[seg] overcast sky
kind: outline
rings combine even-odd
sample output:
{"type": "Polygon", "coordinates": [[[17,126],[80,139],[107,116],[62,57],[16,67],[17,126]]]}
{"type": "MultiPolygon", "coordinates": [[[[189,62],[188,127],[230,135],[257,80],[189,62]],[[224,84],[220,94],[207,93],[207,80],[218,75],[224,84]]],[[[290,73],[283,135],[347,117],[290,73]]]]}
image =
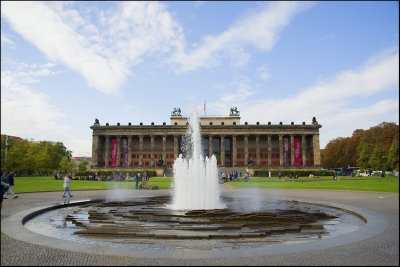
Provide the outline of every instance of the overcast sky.
{"type": "Polygon", "coordinates": [[[231,107],[238,107],[242,122],[267,124],[311,123],[314,116],[322,126],[320,130],[320,145],[322,149],[334,138],[350,136],[355,129],[368,129],[383,121],[399,123],[399,7],[397,1],[355,2],[342,1],[324,2],[227,2],[153,2],[109,2],[77,1],[38,2],[2,1],[1,6],[1,133],[36,140],[61,141],[76,156],[91,156],[92,131],[90,127],[98,117],[101,125],[115,125],[163,123],[169,124],[172,110],[179,107],[184,115],[189,115],[190,104],[195,104],[201,117],[206,100],[206,115],[228,115],[231,107]]]}

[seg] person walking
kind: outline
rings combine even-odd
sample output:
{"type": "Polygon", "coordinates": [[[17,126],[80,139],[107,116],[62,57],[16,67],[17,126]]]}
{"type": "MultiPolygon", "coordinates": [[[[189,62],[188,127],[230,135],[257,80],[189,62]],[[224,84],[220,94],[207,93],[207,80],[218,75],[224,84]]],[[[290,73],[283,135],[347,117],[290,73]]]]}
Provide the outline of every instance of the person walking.
{"type": "Polygon", "coordinates": [[[7,175],[7,179],[9,186],[9,191],[11,195],[12,193],[13,197],[13,198],[17,198],[18,197],[15,193],[13,189],[14,187],[14,178],[15,172],[14,170],[10,170],[8,176],[7,175]]]}
{"type": "Polygon", "coordinates": [[[6,175],[5,175],[1,177],[1,195],[0,202],[1,204],[0,209],[2,208],[3,198],[5,194],[8,190],[9,189],[9,185],[6,181],[5,178],[6,180],[6,175]]]}
{"type": "Polygon", "coordinates": [[[69,195],[69,197],[73,197],[70,192],[69,186],[70,184],[70,175],[67,174],[64,178],[64,185],[63,185],[65,189],[63,194],[62,197],[65,198],[65,195],[67,191],[69,195]]]}
{"type": "Polygon", "coordinates": [[[142,180],[142,177],[140,172],[138,172],[135,177],[136,185],[136,189],[139,189],[139,182],[143,181],[142,180]]]}

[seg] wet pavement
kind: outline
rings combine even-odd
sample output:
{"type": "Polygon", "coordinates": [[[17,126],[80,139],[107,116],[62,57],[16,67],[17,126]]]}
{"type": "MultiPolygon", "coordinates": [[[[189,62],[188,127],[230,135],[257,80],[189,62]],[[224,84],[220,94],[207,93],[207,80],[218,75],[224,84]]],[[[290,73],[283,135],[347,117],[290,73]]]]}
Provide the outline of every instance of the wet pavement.
{"type": "MultiPolygon", "coordinates": [[[[393,193],[292,189],[232,189],[225,185],[221,185],[222,195],[232,197],[252,197],[315,203],[342,208],[366,218],[368,223],[363,229],[335,238],[298,244],[282,245],[241,249],[230,248],[222,250],[195,250],[182,247],[170,250],[138,249],[92,245],[57,239],[41,235],[28,231],[22,224],[22,218],[28,214],[41,208],[61,204],[65,201],[79,201],[95,199],[105,199],[113,195],[113,191],[105,190],[74,191],[72,200],[63,199],[60,192],[20,193],[17,199],[4,199],[1,214],[1,265],[380,265],[399,265],[399,193],[393,193]]],[[[123,193],[136,196],[162,196],[169,195],[170,190],[131,190],[123,193]]]]}

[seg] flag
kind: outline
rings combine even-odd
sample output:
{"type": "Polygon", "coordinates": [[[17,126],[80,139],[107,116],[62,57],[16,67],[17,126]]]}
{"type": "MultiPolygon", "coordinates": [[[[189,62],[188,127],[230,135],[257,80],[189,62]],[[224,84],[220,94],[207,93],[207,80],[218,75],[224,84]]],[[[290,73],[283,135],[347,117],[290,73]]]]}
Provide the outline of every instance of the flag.
{"type": "Polygon", "coordinates": [[[205,112],[206,108],[206,102],[205,100],[203,109],[205,112]]]}

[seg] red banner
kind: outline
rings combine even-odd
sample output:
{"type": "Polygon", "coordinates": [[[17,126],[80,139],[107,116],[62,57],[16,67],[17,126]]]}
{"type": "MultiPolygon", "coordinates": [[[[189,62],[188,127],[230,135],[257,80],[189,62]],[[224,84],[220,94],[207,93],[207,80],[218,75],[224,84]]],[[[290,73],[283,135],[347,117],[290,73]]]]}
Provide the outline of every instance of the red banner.
{"type": "Polygon", "coordinates": [[[300,138],[294,138],[294,142],[295,158],[295,165],[301,165],[300,154],[300,138]]]}
{"type": "Polygon", "coordinates": [[[287,138],[283,138],[283,165],[285,166],[289,166],[289,139],[287,138]]]}
{"type": "Polygon", "coordinates": [[[111,157],[111,161],[110,166],[116,166],[116,162],[117,150],[117,139],[115,138],[113,139],[112,140],[112,144],[111,157]]]}
{"type": "Polygon", "coordinates": [[[122,165],[124,166],[128,166],[128,140],[126,139],[122,139],[122,144],[123,156],[122,165]]]}

